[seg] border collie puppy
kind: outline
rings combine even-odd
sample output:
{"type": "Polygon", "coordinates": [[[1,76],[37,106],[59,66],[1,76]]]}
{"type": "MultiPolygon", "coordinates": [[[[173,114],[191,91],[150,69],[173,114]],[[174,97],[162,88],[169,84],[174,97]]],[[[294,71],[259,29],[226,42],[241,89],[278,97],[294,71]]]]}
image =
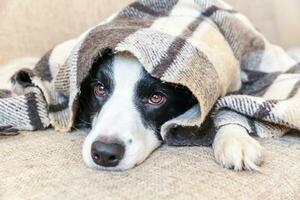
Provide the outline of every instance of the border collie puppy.
{"type": "Polygon", "coordinates": [[[85,127],[91,129],[83,145],[83,156],[85,164],[89,167],[98,169],[121,170],[129,169],[143,162],[151,153],[154,150],[161,145],[162,141],[160,134],[160,128],[165,122],[182,114],[196,104],[197,100],[193,95],[186,87],[163,82],[150,76],[139,62],[132,56],[123,53],[112,56],[107,56],[94,64],[89,75],[82,84],[79,102],[79,109],[76,122],[81,127],[85,127]]]}
{"type": "MultiPolygon", "coordinates": [[[[85,128],[89,129],[89,133],[84,143],[82,152],[84,161],[88,167],[99,169],[116,170],[127,170],[143,162],[155,149],[161,145],[162,141],[160,134],[160,128],[166,122],[184,113],[198,103],[196,99],[187,87],[163,82],[147,73],[139,61],[129,54],[123,53],[115,55],[109,55],[98,60],[93,66],[88,77],[83,82],[81,88],[81,93],[79,99],[79,109],[75,124],[80,128],[85,128]]],[[[225,168],[233,169],[239,171],[243,169],[254,170],[259,170],[258,166],[262,163],[263,159],[262,148],[259,143],[248,134],[245,128],[234,124],[219,128],[213,143],[213,147],[216,161],[225,168]]]]}

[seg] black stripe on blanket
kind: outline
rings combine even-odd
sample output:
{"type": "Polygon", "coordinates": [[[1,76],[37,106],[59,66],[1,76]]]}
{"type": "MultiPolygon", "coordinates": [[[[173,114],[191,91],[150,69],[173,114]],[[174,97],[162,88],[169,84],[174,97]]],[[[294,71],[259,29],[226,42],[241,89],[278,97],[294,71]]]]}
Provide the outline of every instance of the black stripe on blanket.
{"type": "Polygon", "coordinates": [[[49,112],[53,113],[60,112],[68,108],[69,106],[69,97],[67,97],[62,94],[60,95],[62,100],[61,99],[61,103],[57,104],[53,104],[49,105],[48,109],[49,111],[49,112]]]}
{"type": "Polygon", "coordinates": [[[176,58],[187,43],[186,38],[188,38],[192,36],[192,35],[203,21],[204,17],[209,17],[215,13],[216,11],[221,10],[232,13],[236,13],[236,11],[232,10],[218,8],[217,6],[211,6],[201,13],[202,14],[198,17],[192,22],[189,25],[183,32],[183,33],[178,36],[170,46],[167,51],[165,55],[167,56],[163,58],[162,58],[160,62],[155,66],[153,71],[152,74],[156,77],[162,77],[163,75],[167,70],[170,65],[176,58]]]}
{"type": "MultiPolygon", "coordinates": [[[[81,84],[83,80],[88,74],[93,64],[108,52],[111,52],[113,48],[123,41],[126,38],[138,30],[139,26],[143,26],[147,27],[151,26],[152,22],[146,21],[138,20],[135,22],[137,26],[129,22],[128,27],[121,32],[118,30],[109,30],[105,29],[105,26],[101,26],[96,28],[88,35],[86,39],[83,43],[79,51],[80,56],[77,61],[77,71],[80,71],[80,74],[77,75],[77,83],[81,84]],[[110,44],[103,42],[102,38],[107,38],[103,41],[109,41],[110,44]],[[111,47],[111,49],[107,48],[111,47]]],[[[115,25],[118,26],[118,21],[115,25]]],[[[107,26],[113,26],[112,24],[107,26]]],[[[115,22],[111,22],[111,24],[115,22]]],[[[125,26],[126,24],[122,24],[125,26]]]]}
{"type": "Polygon", "coordinates": [[[192,35],[203,21],[203,16],[200,16],[197,18],[189,24],[187,28],[177,37],[176,38],[168,48],[165,54],[166,56],[162,58],[159,62],[154,68],[153,72],[151,73],[156,77],[162,77],[163,75],[171,65],[170,63],[173,63],[177,56],[179,55],[183,48],[187,43],[186,39],[184,38],[188,38],[192,36],[192,35]]]}
{"type": "Polygon", "coordinates": [[[40,118],[38,111],[38,107],[36,98],[35,93],[31,92],[26,94],[25,95],[27,102],[27,110],[30,121],[30,123],[33,128],[33,130],[39,130],[44,128],[43,124],[40,118]]]}
{"type": "Polygon", "coordinates": [[[235,17],[232,13],[238,13],[237,11],[229,9],[222,9],[215,6],[211,6],[202,14],[207,17],[214,22],[230,46],[237,60],[241,61],[241,67],[246,70],[250,61],[251,66],[258,66],[261,62],[265,48],[265,42],[259,37],[248,27],[239,19],[235,17]]]}
{"type": "Polygon", "coordinates": [[[256,118],[263,119],[267,117],[270,113],[272,109],[278,102],[279,101],[273,100],[268,100],[264,102],[259,106],[259,107],[257,111],[255,112],[253,116],[256,118]]]}
{"type": "Polygon", "coordinates": [[[293,66],[287,71],[284,73],[300,73],[300,63],[297,64],[293,66]]]}
{"type": "MultiPolygon", "coordinates": [[[[119,27],[120,25],[118,20],[122,20],[124,17],[124,13],[133,6],[139,8],[141,12],[146,11],[144,12],[150,11],[146,5],[141,6],[140,4],[133,3],[122,12],[112,21],[104,25],[99,26],[89,33],[82,45],[78,53],[83,56],[78,58],[77,63],[78,69],[76,69],[82,73],[77,76],[77,83],[81,83],[88,74],[94,62],[110,50],[107,48],[116,46],[129,36],[142,28],[146,28],[152,25],[156,18],[155,16],[150,20],[135,20],[137,19],[132,20],[128,19],[122,21],[122,26],[126,27],[122,32],[118,32],[118,30],[107,30],[106,27],[114,27],[114,22],[116,25],[115,27],[119,27]],[[110,42],[109,44],[103,43],[103,38],[110,42]],[[98,51],[97,55],[94,54],[98,51]]],[[[169,13],[176,4],[178,0],[171,1],[166,1],[166,7],[163,11],[165,15],[169,13]]],[[[151,2],[155,5],[163,4],[158,0],[146,2],[151,2]]],[[[137,13],[131,13],[132,17],[137,13]]]]}
{"type": "Polygon", "coordinates": [[[257,134],[257,130],[255,124],[254,119],[249,118],[251,117],[245,116],[247,120],[248,125],[250,128],[251,129],[249,134],[256,136],[259,136],[257,134]]]}
{"type": "Polygon", "coordinates": [[[236,13],[238,12],[232,9],[223,9],[218,7],[214,5],[212,6],[211,6],[202,13],[202,15],[207,16],[205,17],[209,17],[211,16],[217,11],[221,10],[229,13],[236,13]]]}
{"type": "Polygon", "coordinates": [[[50,70],[49,61],[50,55],[51,57],[52,50],[50,50],[42,57],[36,65],[34,69],[38,77],[41,77],[42,80],[45,80],[50,82],[53,78],[50,70]]]}
{"type": "Polygon", "coordinates": [[[289,93],[288,98],[292,98],[293,97],[297,94],[300,88],[300,80],[298,80],[294,86],[291,92],[289,93]]]}
{"type": "MultiPolygon", "coordinates": [[[[182,49],[187,43],[186,38],[188,38],[192,36],[192,35],[203,21],[204,20],[203,16],[208,17],[210,16],[217,11],[221,9],[215,6],[210,6],[212,7],[207,8],[203,13],[192,22],[189,25],[183,32],[183,33],[178,36],[170,46],[167,51],[165,55],[166,55],[158,64],[158,65],[154,67],[154,69],[152,73],[155,77],[162,77],[162,76],[167,70],[168,66],[172,66],[169,64],[172,63],[176,58],[179,54],[182,49]]],[[[224,9],[222,10],[234,13],[237,11],[224,9]]]]}
{"type": "Polygon", "coordinates": [[[252,71],[246,70],[244,71],[247,75],[248,80],[247,81],[243,83],[242,88],[236,93],[240,94],[256,96],[263,96],[268,89],[280,74],[279,72],[270,73],[266,73],[257,71],[252,71]]]}
{"type": "Polygon", "coordinates": [[[160,13],[142,4],[138,2],[134,2],[136,3],[133,3],[130,7],[134,8],[139,11],[153,16],[159,16],[160,14],[160,13]]]}
{"type": "Polygon", "coordinates": [[[0,90],[0,98],[6,98],[11,97],[12,93],[11,91],[7,90],[0,90]]]}
{"type": "Polygon", "coordinates": [[[11,136],[18,135],[19,133],[17,129],[13,128],[13,126],[0,126],[0,136],[11,136]]]}
{"type": "Polygon", "coordinates": [[[177,4],[178,0],[163,1],[157,0],[153,0],[155,1],[148,1],[142,2],[144,1],[135,2],[131,4],[119,14],[119,18],[120,16],[131,17],[146,17],[150,16],[157,17],[165,15],[167,15],[169,11],[173,8],[173,6],[177,4]],[[153,9],[154,7],[155,9],[155,10],[153,9]]]}

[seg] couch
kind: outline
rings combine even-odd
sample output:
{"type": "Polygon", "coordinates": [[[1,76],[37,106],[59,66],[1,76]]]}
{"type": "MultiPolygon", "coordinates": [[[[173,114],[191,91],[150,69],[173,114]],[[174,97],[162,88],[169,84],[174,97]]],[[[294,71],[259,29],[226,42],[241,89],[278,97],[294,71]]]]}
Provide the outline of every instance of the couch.
{"type": "MultiPolygon", "coordinates": [[[[264,147],[265,159],[260,172],[235,172],[224,169],[215,162],[212,149],[205,147],[175,147],[163,146],[152,154],[144,163],[134,169],[124,172],[95,171],[84,166],[81,155],[81,146],[86,134],[77,130],[70,133],[57,133],[50,129],[45,131],[25,132],[15,136],[6,137],[0,136],[0,199],[145,199],[273,199],[300,199],[300,137],[296,135],[289,135],[279,139],[258,139],[264,147]]],[[[4,64],[15,58],[33,56],[39,57],[55,44],[75,36],[89,27],[97,23],[130,2],[130,0],[120,0],[116,1],[106,0],[68,0],[64,1],[54,0],[50,1],[44,0],[0,0],[0,64],[4,64]]],[[[285,47],[300,46],[300,38],[292,35],[299,35],[300,31],[295,25],[292,17],[299,16],[297,10],[292,14],[293,8],[299,6],[299,1],[295,0],[281,1],[281,3],[290,8],[288,24],[283,25],[286,32],[282,31],[279,21],[282,21],[282,13],[274,10],[280,7],[280,0],[255,0],[247,2],[240,0],[230,0],[236,7],[247,13],[254,22],[272,41],[277,42],[285,47]]],[[[0,88],[6,87],[6,83],[13,67],[23,67],[24,65],[11,64],[0,68],[0,88]]],[[[34,63],[36,59],[25,59],[27,63],[34,63]]]]}

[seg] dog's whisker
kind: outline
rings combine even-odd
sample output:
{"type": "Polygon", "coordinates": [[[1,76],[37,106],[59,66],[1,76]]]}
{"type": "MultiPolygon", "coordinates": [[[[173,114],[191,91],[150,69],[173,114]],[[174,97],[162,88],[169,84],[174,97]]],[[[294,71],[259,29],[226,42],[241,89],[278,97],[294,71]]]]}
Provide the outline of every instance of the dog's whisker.
{"type": "Polygon", "coordinates": [[[92,123],[86,121],[80,118],[78,118],[79,121],[89,125],[92,125],[92,123]]]}
{"type": "Polygon", "coordinates": [[[85,120],[80,117],[77,118],[77,119],[79,123],[83,123],[88,125],[92,125],[92,123],[85,120]]]}

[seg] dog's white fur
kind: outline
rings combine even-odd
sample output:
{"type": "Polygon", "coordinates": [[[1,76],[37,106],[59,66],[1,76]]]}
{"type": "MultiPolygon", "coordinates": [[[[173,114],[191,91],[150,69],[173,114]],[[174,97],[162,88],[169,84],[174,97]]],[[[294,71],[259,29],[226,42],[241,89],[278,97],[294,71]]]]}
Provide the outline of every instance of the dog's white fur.
{"type": "Polygon", "coordinates": [[[216,135],[213,145],[214,152],[215,158],[218,163],[224,167],[229,169],[233,169],[237,171],[246,170],[259,170],[258,166],[262,163],[263,159],[262,148],[260,144],[256,140],[249,136],[246,129],[239,125],[231,124],[230,125],[226,125],[220,128],[216,135]]]}
{"type": "Polygon", "coordinates": [[[91,156],[91,146],[94,141],[98,139],[110,141],[112,139],[116,139],[123,142],[125,146],[125,154],[121,162],[112,170],[124,170],[129,169],[142,162],[150,155],[152,151],[156,149],[161,143],[157,138],[153,130],[145,127],[143,124],[140,114],[134,104],[134,99],[135,95],[134,92],[135,85],[141,77],[142,70],[142,66],[136,59],[119,56],[115,56],[113,64],[113,68],[114,90],[112,95],[104,105],[99,114],[94,119],[92,126],[93,127],[86,139],[83,146],[83,157],[86,164],[88,167],[103,169],[103,168],[95,164],[91,156]]]}
{"type": "MultiPolygon", "coordinates": [[[[156,137],[153,130],[145,127],[142,122],[140,114],[134,104],[134,88],[136,83],[141,77],[142,66],[136,59],[120,56],[116,56],[113,63],[113,76],[115,87],[112,95],[94,119],[91,132],[87,137],[84,143],[82,152],[85,163],[88,167],[100,169],[123,170],[129,169],[144,161],[161,143],[156,137]],[[124,143],[126,151],[124,157],[116,167],[104,168],[95,164],[91,156],[91,146],[94,141],[99,139],[110,142],[112,138],[120,140],[124,143]]],[[[257,170],[262,161],[262,148],[258,142],[249,136],[245,128],[238,125],[233,124],[221,127],[217,133],[213,144],[214,154],[217,162],[224,167],[233,169],[237,171],[242,170],[257,170]]]]}

